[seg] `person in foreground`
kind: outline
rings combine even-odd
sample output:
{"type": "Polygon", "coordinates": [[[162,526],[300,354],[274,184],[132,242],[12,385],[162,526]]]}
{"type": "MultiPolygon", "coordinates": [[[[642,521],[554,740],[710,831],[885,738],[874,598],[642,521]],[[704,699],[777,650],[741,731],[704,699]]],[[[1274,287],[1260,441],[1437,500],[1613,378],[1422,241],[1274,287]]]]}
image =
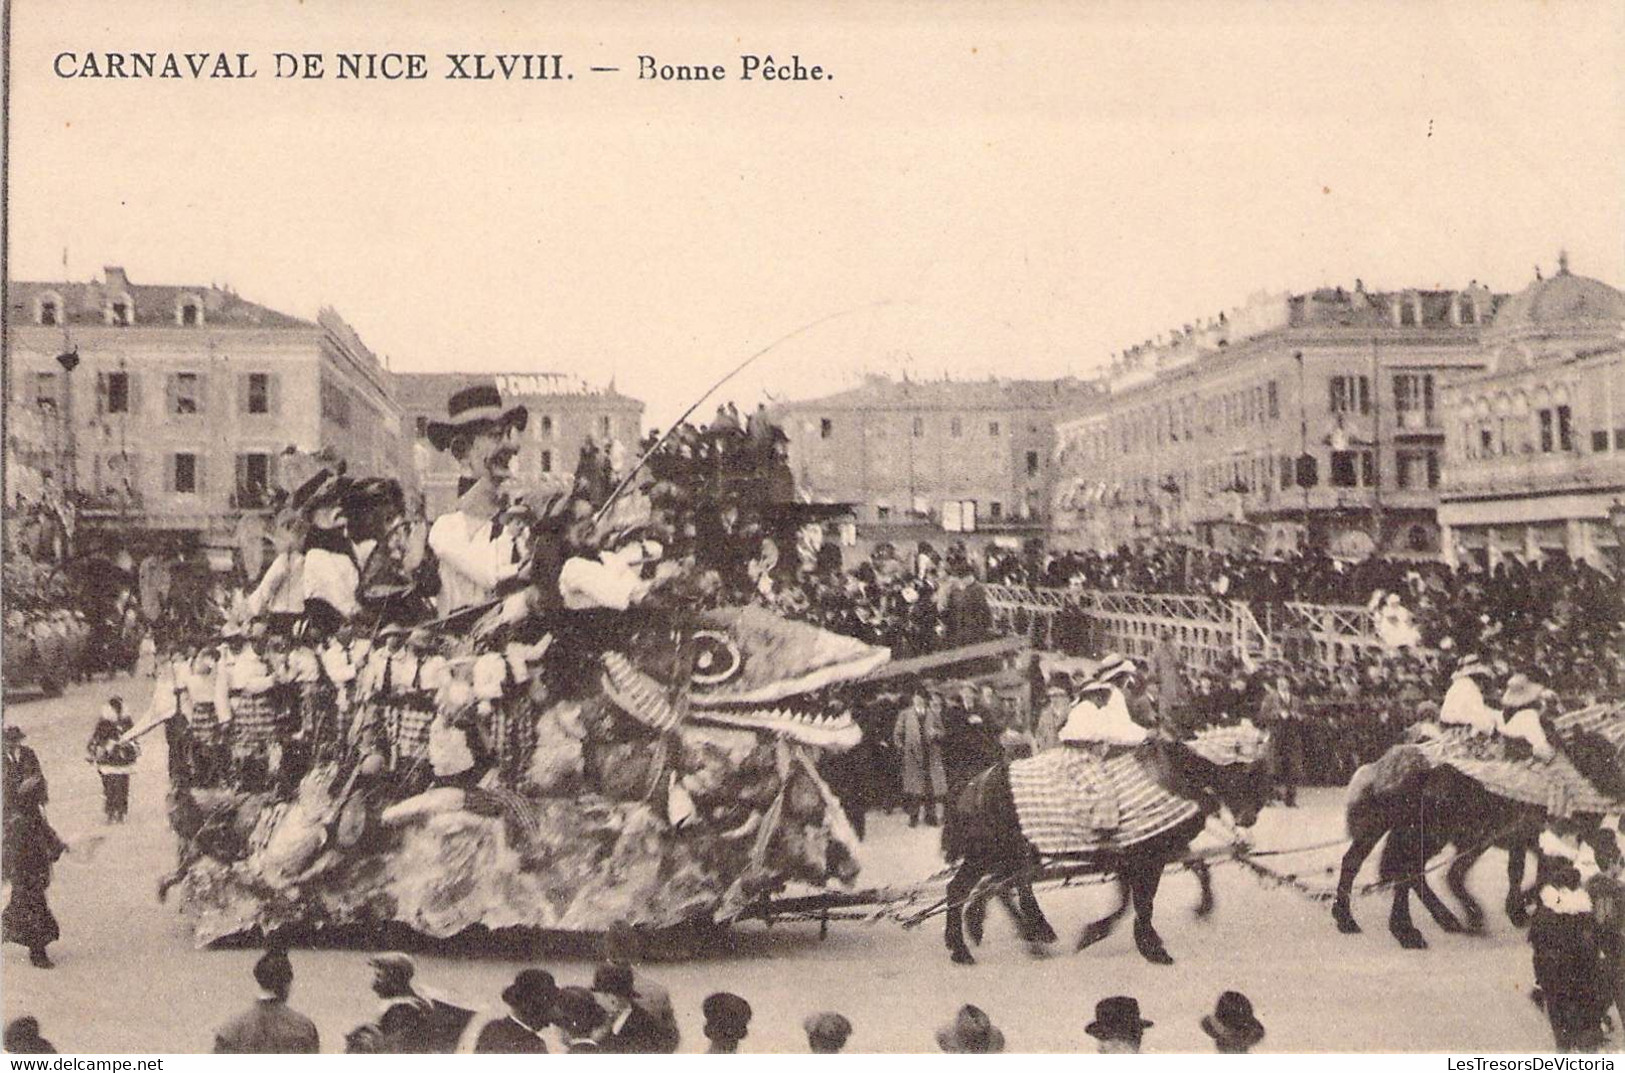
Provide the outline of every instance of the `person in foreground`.
{"type": "Polygon", "coordinates": [[[1112,996],[1099,1001],[1096,1006],[1095,1019],[1085,1029],[1086,1033],[1096,1039],[1098,1054],[1136,1054],[1140,1052],[1144,1031],[1153,1026],[1153,1022],[1142,1018],[1137,1000],[1127,996],[1112,996]]]}
{"type": "Polygon", "coordinates": [[[215,1035],[213,1053],[220,1054],[319,1053],[319,1033],[313,1021],[288,1007],[287,1003],[294,977],[290,959],[284,949],[274,948],[265,952],[253,966],[253,976],[260,989],[260,995],[253,1006],[218,1029],[215,1035]]]}
{"type": "Polygon", "coordinates": [[[1220,995],[1213,1013],[1203,1016],[1200,1023],[1202,1028],[1212,1039],[1217,1053],[1226,1054],[1248,1053],[1265,1035],[1265,1028],[1255,1015],[1251,1001],[1243,993],[1228,990],[1220,995]]]}
{"type": "Polygon", "coordinates": [[[939,1048],[945,1053],[983,1054],[1002,1053],[1005,1048],[1005,1036],[992,1022],[989,1016],[977,1006],[968,1004],[961,1007],[953,1022],[938,1029],[936,1037],[939,1048]]]}
{"type": "Polygon", "coordinates": [[[558,992],[553,976],[544,970],[524,968],[502,994],[502,1001],[510,1008],[508,1016],[491,1022],[481,1030],[473,1049],[475,1053],[549,1053],[541,1033],[553,1023],[555,1004],[558,992]]]}
{"type": "Polygon", "coordinates": [[[808,1039],[809,1052],[815,1054],[834,1054],[842,1052],[853,1030],[851,1023],[845,1016],[834,1012],[822,1012],[810,1016],[802,1023],[808,1039]]]}
{"type": "Polygon", "coordinates": [[[702,1012],[705,1018],[704,1033],[709,1042],[706,1053],[719,1054],[731,1054],[738,1053],[740,1043],[746,1038],[753,1011],[748,1001],[737,995],[727,992],[718,992],[707,996],[702,1005],[702,1012]]]}

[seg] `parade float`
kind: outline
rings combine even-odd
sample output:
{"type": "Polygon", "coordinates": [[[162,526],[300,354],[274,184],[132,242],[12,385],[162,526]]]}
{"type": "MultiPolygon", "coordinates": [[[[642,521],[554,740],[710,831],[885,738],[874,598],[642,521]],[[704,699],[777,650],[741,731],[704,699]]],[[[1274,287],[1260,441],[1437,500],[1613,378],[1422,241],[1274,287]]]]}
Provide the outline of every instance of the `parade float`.
{"type": "Polygon", "coordinates": [[[160,891],[186,917],[199,944],[244,934],[310,935],[331,929],[401,925],[437,939],[478,927],[597,932],[618,920],[653,929],[731,921],[792,884],[815,891],[856,879],[856,837],[818,763],[861,739],[843,691],[887,663],[890,652],[745,603],[706,562],[720,533],[746,533],[748,547],[806,521],[794,510],[740,510],[758,491],[748,478],[718,483],[717,470],[753,465],[741,432],[724,444],[675,445],[644,488],[593,489],[598,463],[583,463],[573,490],[503,517],[526,540],[566,539],[567,553],[532,552],[526,574],[482,604],[424,618],[399,614],[425,575],[422,541],[394,482],[319,475],[296,492],[280,513],[278,553],[259,592],[231,602],[223,629],[162,659],[152,716],[135,734],[168,723],[178,861],[160,891]],[[303,570],[308,594],[320,555],[333,553],[338,513],[348,547],[360,546],[356,612],[342,617],[310,613],[322,601],[265,602],[265,590],[289,571],[303,570]],[[643,578],[648,596],[619,609],[561,604],[559,562],[615,564],[643,578]]]}

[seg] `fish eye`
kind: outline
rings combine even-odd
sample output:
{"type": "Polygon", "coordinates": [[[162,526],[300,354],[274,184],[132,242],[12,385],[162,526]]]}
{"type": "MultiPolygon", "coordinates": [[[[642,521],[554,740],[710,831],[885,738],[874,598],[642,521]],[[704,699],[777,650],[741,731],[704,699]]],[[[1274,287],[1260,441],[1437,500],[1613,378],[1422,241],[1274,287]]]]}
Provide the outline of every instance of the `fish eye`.
{"type": "Polygon", "coordinates": [[[729,636],[721,631],[703,630],[695,633],[689,641],[693,653],[690,676],[693,683],[700,686],[713,686],[721,684],[735,677],[742,668],[742,656],[737,646],[729,636]]]}

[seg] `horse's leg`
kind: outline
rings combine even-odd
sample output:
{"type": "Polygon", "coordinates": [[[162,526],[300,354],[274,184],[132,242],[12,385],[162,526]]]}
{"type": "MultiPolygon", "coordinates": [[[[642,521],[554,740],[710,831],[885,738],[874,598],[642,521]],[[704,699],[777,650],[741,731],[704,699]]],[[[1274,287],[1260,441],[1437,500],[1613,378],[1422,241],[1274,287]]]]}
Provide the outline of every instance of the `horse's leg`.
{"type": "Polygon", "coordinates": [[[979,947],[983,942],[987,910],[987,897],[979,894],[971,897],[964,907],[964,928],[971,942],[979,947]]]}
{"type": "Polygon", "coordinates": [[[1382,881],[1392,886],[1393,896],[1389,922],[1390,932],[1405,949],[1426,949],[1427,942],[1412,921],[1409,902],[1410,894],[1428,858],[1418,826],[1402,825],[1392,830],[1379,860],[1379,875],[1382,881]]]}
{"type": "Polygon", "coordinates": [[[1526,858],[1531,846],[1528,838],[1521,833],[1507,847],[1507,868],[1508,888],[1504,905],[1507,916],[1514,926],[1521,928],[1527,926],[1529,919],[1529,906],[1536,892],[1524,892],[1523,883],[1527,863],[1526,858]]]}
{"type": "Polygon", "coordinates": [[[1110,936],[1118,923],[1129,908],[1130,900],[1130,891],[1128,877],[1120,870],[1116,875],[1116,886],[1119,898],[1116,907],[1106,916],[1087,925],[1078,938],[1075,950],[1080,951],[1110,936]]]}
{"type": "Polygon", "coordinates": [[[1193,858],[1185,863],[1189,870],[1194,873],[1199,884],[1200,894],[1198,903],[1192,912],[1197,919],[1206,919],[1216,906],[1210,867],[1205,859],[1193,858]]]}
{"type": "Polygon", "coordinates": [[[1446,874],[1447,886],[1462,907],[1465,919],[1463,931],[1473,934],[1482,934],[1486,927],[1486,918],[1482,907],[1466,885],[1466,878],[1488,847],[1484,845],[1477,849],[1459,854],[1451,863],[1446,874]]]}
{"type": "MultiPolygon", "coordinates": [[[[1449,933],[1463,933],[1469,930],[1439,896],[1432,887],[1425,874],[1418,874],[1413,881],[1416,894],[1435,922],[1441,929],[1449,933]]],[[[1481,930],[1482,926],[1482,910],[1476,906],[1481,930]]],[[[1473,863],[1469,860],[1468,867],[1473,863]]]]}
{"type": "Polygon", "coordinates": [[[1373,825],[1373,829],[1362,830],[1355,834],[1342,859],[1336,895],[1332,912],[1339,931],[1345,934],[1358,934],[1361,930],[1352,913],[1351,902],[1353,884],[1360,869],[1384,833],[1382,829],[1373,825]]]}
{"type": "Polygon", "coordinates": [[[950,952],[952,961],[958,964],[974,964],[975,959],[966,945],[962,928],[965,902],[974,889],[981,874],[981,867],[968,859],[959,866],[950,881],[946,892],[947,906],[945,917],[945,942],[950,952]]]}
{"type": "Polygon", "coordinates": [[[1018,903],[1027,921],[1024,934],[1028,942],[1045,944],[1054,943],[1058,937],[1036,898],[1030,882],[1024,882],[1017,885],[1017,895],[1018,903]]]}
{"type": "Polygon", "coordinates": [[[1154,928],[1153,919],[1155,897],[1162,877],[1163,861],[1156,859],[1136,864],[1129,880],[1135,915],[1134,932],[1136,945],[1143,957],[1154,964],[1171,965],[1173,960],[1166,950],[1162,940],[1154,928]]]}

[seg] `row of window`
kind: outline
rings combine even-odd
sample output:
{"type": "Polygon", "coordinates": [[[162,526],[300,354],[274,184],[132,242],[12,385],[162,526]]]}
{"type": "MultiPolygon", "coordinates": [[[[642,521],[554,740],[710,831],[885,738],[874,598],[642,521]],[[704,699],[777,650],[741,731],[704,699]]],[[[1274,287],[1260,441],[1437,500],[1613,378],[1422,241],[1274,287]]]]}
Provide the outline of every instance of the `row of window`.
{"type": "MultiPolygon", "coordinates": [[[[234,461],[234,502],[241,507],[267,506],[275,484],[277,455],[269,452],[243,452],[236,455],[234,461]]],[[[162,487],[167,494],[202,495],[208,491],[207,457],[194,451],[180,451],[163,455],[162,487]]],[[[142,491],[141,468],[142,456],[137,452],[94,457],[91,483],[100,491],[114,493],[125,491],[138,493],[142,491]]]]}
{"type": "MultiPolygon", "coordinates": [[[[554,439],[557,435],[557,424],[553,414],[534,415],[529,425],[534,439],[541,440],[554,439]]],[[[607,442],[613,435],[613,419],[611,415],[597,415],[595,426],[596,435],[601,442],[607,442]]],[[[428,426],[434,419],[426,415],[418,415],[415,419],[415,434],[419,440],[428,440],[428,426]]]]}
{"type": "MultiPolygon", "coordinates": [[[[1483,459],[1518,454],[1571,452],[1578,450],[1571,407],[1567,403],[1533,410],[1528,419],[1504,414],[1464,422],[1461,427],[1462,454],[1469,459],[1483,459]]],[[[1603,452],[1609,449],[1608,430],[1596,430],[1591,438],[1593,452],[1603,452]]],[[[1615,430],[1617,440],[1625,440],[1625,428],[1615,430]]]]}
{"type": "MultiPolygon", "coordinates": [[[[1091,431],[1079,443],[1086,460],[1104,462],[1109,456],[1147,452],[1194,439],[1198,432],[1210,435],[1278,421],[1282,415],[1278,381],[1273,380],[1202,400],[1195,393],[1179,400],[1140,410],[1115,418],[1091,431]]],[[[1399,373],[1392,376],[1393,404],[1396,424],[1402,429],[1425,429],[1434,425],[1435,381],[1433,373],[1399,373]]],[[[1371,415],[1373,406],[1371,381],[1368,375],[1350,374],[1329,376],[1327,384],[1328,411],[1335,416],[1371,415]]]]}
{"type": "MultiPolygon", "coordinates": [[[[1181,473],[1167,473],[1155,485],[1150,477],[1141,477],[1133,484],[1145,498],[1153,498],[1156,492],[1189,496],[1213,497],[1227,494],[1258,495],[1268,500],[1273,490],[1284,492],[1321,485],[1320,459],[1315,456],[1264,456],[1215,463],[1181,473]]],[[[1331,450],[1325,483],[1332,488],[1373,488],[1379,484],[1379,469],[1375,452],[1369,449],[1331,450]]],[[[1442,468],[1438,451],[1427,447],[1396,452],[1395,488],[1413,490],[1438,488],[1442,468]]]]}
{"type": "MultiPolygon", "coordinates": [[[[127,415],[141,412],[140,377],[127,371],[99,372],[96,379],[96,413],[109,415],[127,415]]],[[[208,374],[181,371],[165,374],[165,414],[179,416],[198,415],[206,412],[209,398],[208,374]]],[[[236,411],[241,414],[273,414],[279,411],[279,379],[277,374],[262,372],[238,373],[236,411]]],[[[36,371],[33,375],[29,402],[38,409],[55,412],[60,406],[60,374],[54,371],[36,371]]]]}
{"type": "MultiPolygon", "coordinates": [[[[134,302],[128,294],[110,297],[104,306],[103,315],[105,323],[114,326],[125,327],[135,324],[136,314],[134,302]]],[[[201,326],[204,322],[204,308],[200,300],[192,296],[184,296],[176,301],[174,316],[176,326],[189,327],[201,326]]],[[[39,298],[36,303],[35,314],[36,323],[46,326],[61,325],[65,319],[64,307],[59,296],[52,294],[39,298]]]]}
{"type": "Polygon", "coordinates": [[[1195,439],[1198,433],[1210,434],[1266,424],[1281,419],[1281,405],[1278,381],[1272,380],[1204,399],[1193,393],[1181,399],[1141,409],[1115,418],[1086,435],[1078,445],[1089,459],[1103,462],[1109,455],[1147,452],[1195,439]]]}
{"type": "MultiPolygon", "coordinates": [[[[948,434],[952,438],[960,438],[964,436],[967,423],[961,416],[952,416],[949,420],[948,434]]],[[[819,439],[828,440],[834,436],[836,427],[834,419],[827,417],[819,419],[819,439]]],[[[923,416],[914,416],[911,420],[911,435],[916,438],[922,438],[926,435],[927,423],[923,416]]],[[[1002,423],[998,420],[990,420],[985,423],[987,438],[999,438],[1002,434],[1002,423]]],[[[883,426],[870,426],[870,430],[874,435],[884,436],[883,426]]]]}

